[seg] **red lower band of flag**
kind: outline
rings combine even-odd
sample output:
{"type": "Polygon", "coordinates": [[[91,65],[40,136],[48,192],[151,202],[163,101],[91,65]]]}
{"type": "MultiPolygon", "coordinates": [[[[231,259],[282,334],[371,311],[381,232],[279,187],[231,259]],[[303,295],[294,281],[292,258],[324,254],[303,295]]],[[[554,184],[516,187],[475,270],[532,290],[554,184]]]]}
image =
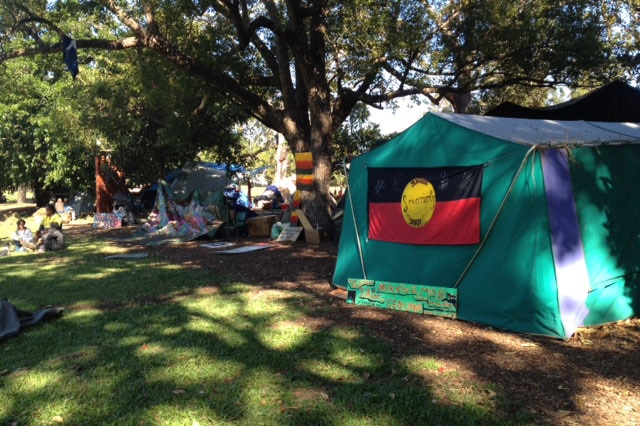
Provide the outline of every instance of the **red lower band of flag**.
{"type": "Polygon", "coordinates": [[[310,158],[309,160],[296,160],[296,168],[301,169],[313,170],[313,162],[310,158]]]}
{"type": "Polygon", "coordinates": [[[476,244],[480,242],[480,208],[481,198],[467,198],[458,200],[436,203],[433,215],[427,224],[419,228],[412,227],[407,224],[402,214],[401,205],[397,203],[369,203],[369,239],[398,243],[421,245],[465,245],[476,244]]]}
{"type": "Polygon", "coordinates": [[[298,175],[296,179],[296,183],[299,184],[308,185],[312,185],[313,183],[313,176],[311,175],[301,175],[303,176],[298,175]]]}

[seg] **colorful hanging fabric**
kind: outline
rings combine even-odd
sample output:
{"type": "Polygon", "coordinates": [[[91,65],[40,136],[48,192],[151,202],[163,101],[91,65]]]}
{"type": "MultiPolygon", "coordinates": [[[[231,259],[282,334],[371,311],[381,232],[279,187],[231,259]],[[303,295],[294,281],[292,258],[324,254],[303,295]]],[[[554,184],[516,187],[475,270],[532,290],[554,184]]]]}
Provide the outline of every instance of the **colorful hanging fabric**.
{"type": "Polygon", "coordinates": [[[303,152],[295,154],[296,166],[296,185],[298,190],[304,190],[309,191],[313,189],[313,160],[311,152],[303,152]]]}

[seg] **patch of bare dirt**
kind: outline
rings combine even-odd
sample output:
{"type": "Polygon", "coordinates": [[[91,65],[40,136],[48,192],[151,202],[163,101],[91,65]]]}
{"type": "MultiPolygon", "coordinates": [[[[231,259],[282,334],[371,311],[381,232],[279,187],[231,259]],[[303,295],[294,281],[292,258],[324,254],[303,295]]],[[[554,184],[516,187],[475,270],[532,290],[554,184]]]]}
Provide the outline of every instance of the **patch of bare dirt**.
{"type": "MultiPolygon", "coordinates": [[[[202,241],[175,245],[143,248],[152,255],[195,268],[202,268],[261,287],[274,288],[315,294],[314,318],[305,318],[304,322],[322,328],[347,324],[369,330],[391,343],[399,355],[414,354],[436,358],[442,367],[438,373],[455,372],[446,384],[464,390],[465,386],[477,383],[493,384],[497,394],[507,395],[509,402],[498,406],[507,413],[530,412],[542,423],[560,425],[640,425],[640,362],[638,348],[640,341],[640,320],[636,319],[580,330],[570,339],[565,341],[544,337],[516,334],[462,321],[352,305],[333,295],[330,283],[337,254],[337,244],[325,242],[316,245],[301,243],[281,245],[247,254],[233,255],[216,255],[212,249],[202,248],[202,241]]],[[[238,238],[233,240],[237,247],[267,241],[264,239],[238,238]]],[[[110,236],[127,234],[131,229],[94,231],[110,236]]],[[[424,378],[434,389],[443,382],[433,377],[424,378]]],[[[79,228],[70,227],[67,232],[87,232],[79,228]]],[[[132,245],[131,250],[139,251],[141,247],[132,245]]],[[[446,398],[446,388],[441,394],[446,398]]],[[[497,395],[488,394],[487,399],[497,395]]]]}

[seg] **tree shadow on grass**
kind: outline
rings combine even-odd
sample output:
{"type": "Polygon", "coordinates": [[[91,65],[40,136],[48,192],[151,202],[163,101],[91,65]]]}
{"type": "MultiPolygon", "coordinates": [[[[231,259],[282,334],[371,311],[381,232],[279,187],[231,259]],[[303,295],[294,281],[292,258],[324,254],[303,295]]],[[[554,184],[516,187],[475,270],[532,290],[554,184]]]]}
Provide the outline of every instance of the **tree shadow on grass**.
{"type": "MultiPolygon", "coordinates": [[[[175,261],[188,258],[192,265],[262,286],[313,295],[305,312],[307,323],[349,324],[386,340],[399,355],[433,358],[445,366],[444,372],[459,379],[450,386],[488,386],[487,397],[500,413],[524,413],[554,424],[633,424],[640,421],[640,372],[634,367],[640,336],[640,323],[638,319],[578,331],[573,338],[565,341],[551,338],[498,331],[486,326],[434,317],[349,305],[342,300],[330,296],[330,275],[335,264],[335,247],[330,245],[310,246],[281,247],[275,252],[260,252],[250,260],[259,267],[243,265],[241,260],[224,260],[217,264],[215,256],[202,256],[197,246],[187,246],[178,251],[163,250],[159,254],[175,261]]],[[[442,381],[442,375],[437,375],[432,382],[436,385],[442,381]]]]}
{"type": "MultiPolygon", "coordinates": [[[[33,424],[52,421],[44,416],[55,412],[71,424],[186,424],[197,420],[201,425],[228,422],[243,424],[342,424],[350,422],[397,424],[498,424],[504,421],[485,408],[470,404],[438,404],[428,384],[401,360],[388,342],[348,323],[313,321],[313,310],[320,308],[313,294],[255,287],[212,279],[206,271],[189,271],[189,279],[175,279],[185,272],[155,259],[133,265],[122,262],[105,266],[99,258],[104,254],[78,255],[70,253],[39,257],[36,262],[43,262],[37,275],[15,276],[2,279],[6,290],[31,307],[43,303],[64,304],[69,308],[62,318],[31,329],[3,343],[1,423],[33,424]],[[156,283],[143,283],[149,270],[155,270],[156,283]],[[128,285],[133,271],[138,281],[128,285]],[[45,266],[64,263],[64,270],[56,266],[45,266]]],[[[0,264],[2,270],[33,266],[32,256],[13,258],[11,268],[0,264]]],[[[326,314],[331,318],[331,310],[319,309],[326,314]]]]}
{"type": "MultiPolygon", "coordinates": [[[[217,295],[107,310],[78,309],[60,320],[32,330],[6,343],[5,352],[11,355],[3,367],[12,371],[2,378],[5,391],[2,422],[37,423],[46,420],[36,417],[42,407],[52,407],[71,424],[135,424],[148,422],[154,424],[181,424],[190,419],[202,424],[215,424],[223,421],[244,424],[339,424],[350,421],[380,424],[497,424],[502,423],[483,409],[434,403],[434,396],[422,378],[411,372],[396,355],[387,342],[349,325],[339,325],[313,330],[305,326],[280,320],[282,313],[256,310],[246,290],[235,291],[232,284],[217,295]],[[43,385],[36,389],[19,385],[21,381],[40,376],[43,385]],[[18,354],[27,350],[41,354],[22,361],[18,354]]],[[[306,295],[293,297],[265,290],[293,322],[306,315],[295,308],[310,298],[306,295]]]]}
{"type": "MultiPolygon", "coordinates": [[[[297,249],[294,272],[282,268],[282,264],[264,263],[270,272],[256,280],[244,279],[233,282],[222,278],[234,262],[203,254],[197,244],[154,252],[149,260],[105,262],[106,253],[85,251],[90,247],[77,240],[72,251],[38,257],[24,256],[0,261],[2,289],[29,308],[56,303],[68,307],[63,319],[37,327],[3,344],[0,422],[26,424],[49,422],[40,413],[59,412],[69,424],[206,424],[377,424],[529,424],[540,421],[555,423],[590,420],[600,413],[599,425],[611,419],[633,420],[630,413],[605,414],[589,408],[588,403],[601,405],[599,390],[588,388],[593,384],[619,383],[619,392],[632,392],[640,382],[636,368],[624,371],[625,382],[620,379],[620,365],[634,365],[634,346],[617,351],[555,340],[500,332],[464,322],[349,305],[331,295],[321,265],[332,259],[321,247],[297,249]],[[15,272],[32,267],[34,274],[15,272]],[[189,263],[170,259],[172,253],[189,263]]],[[[285,261],[292,262],[292,252],[286,252],[285,261]]]]}

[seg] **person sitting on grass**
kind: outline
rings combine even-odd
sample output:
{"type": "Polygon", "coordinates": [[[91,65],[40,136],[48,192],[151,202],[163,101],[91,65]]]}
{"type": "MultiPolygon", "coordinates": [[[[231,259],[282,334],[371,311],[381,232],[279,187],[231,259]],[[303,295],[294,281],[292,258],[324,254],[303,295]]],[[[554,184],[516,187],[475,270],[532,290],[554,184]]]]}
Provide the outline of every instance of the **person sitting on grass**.
{"type": "Polygon", "coordinates": [[[32,232],[26,227],[26,221],[20,218],[17,222],[17,230],[13,233],[12,238],[16,251],[21,252],[28,250],[31,251],[35,248],[34,241],[34,236],[32,232]]]}
{"type": "Polygon", "coordinates": [[[56,201],[54,205],[56,212],[61,215],[66,211],[64,211],[65,205],[63,200],[60,196],[56,201]]]}
{"type": "Polygon", "coordinates": [[[56,212],[54,205],[50,204],[45,207],[45,216],[42,220],[36,233],[36,240],[38,240],[42,237],[45,232],[48,232],[51,223],[56,223],[59,225],[57,230],[61,230],[63,221],[61,216],[56,212]]]}
{"type": "Polygon", "coordinates": [[[56,222],[51,222],[49,230],[38,240],[38,252],[52,251],[56,251],[61,250],[64,246],[64,238],[62,233],[60,224],[56,222]]]}
{"type": "Polygon", "coordinates": [[[68,204],[68,199],[58,198],[54,205],[56,212],[61,218],[63,223],[68,224],[72,219],[73,221],[72,208],[68,204]]]}

